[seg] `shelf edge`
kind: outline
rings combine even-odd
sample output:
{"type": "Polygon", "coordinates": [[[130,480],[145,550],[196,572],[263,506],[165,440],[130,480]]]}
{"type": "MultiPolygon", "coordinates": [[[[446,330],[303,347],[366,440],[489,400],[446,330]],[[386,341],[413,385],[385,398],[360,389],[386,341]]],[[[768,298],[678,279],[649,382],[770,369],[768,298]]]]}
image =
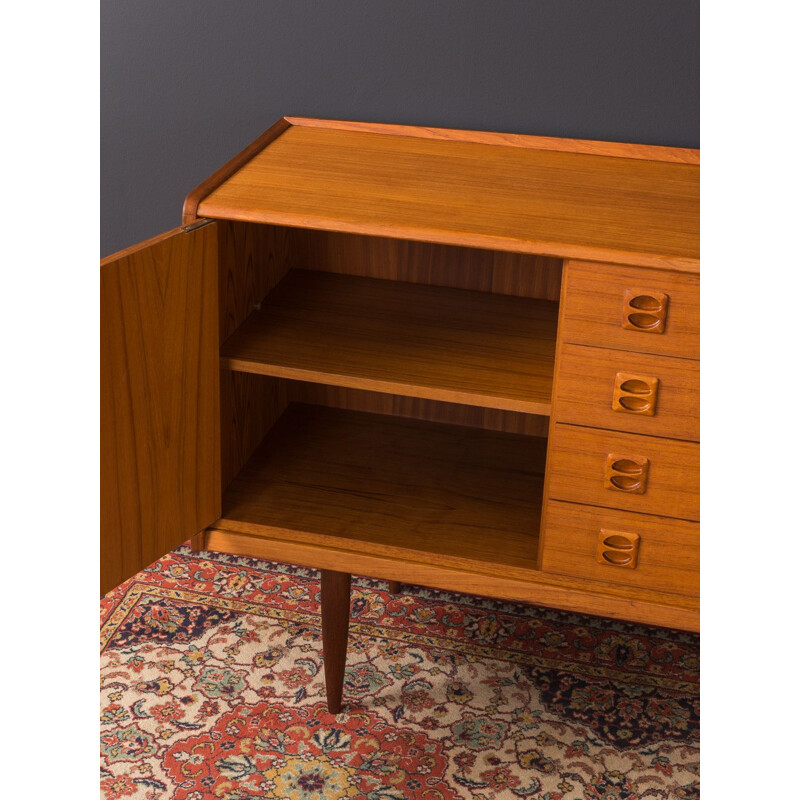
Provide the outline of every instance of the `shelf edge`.
{"type": "Polygon", "coordinates": [[[436,388],[401,382],[330,373],[272,364],[231,356],[220,355],[220,366],[231,371],[247,373],[317,384],[379,392],[385,394],[394,394],[415,398],[454,403],[482,408],[521,412],[541,416],[551,416],[552,402],[518,400],[436,387],[436,388]]]}
{"type": "Polygon", "coordinates": [[[596,246],[556,242],[530,238],[523,239],[472,232],[458,232],[432,228],[421,228],[402,225],[357,222],[331,217],[265,209],[253,210],[230,209],[223,203],[209,199],[201,201],[196,213],[203,217],[283,226],[302,229],[310,229],[408,240],[567,259],[571,259],[692,273],[700,273],[700,257],[683,255],[620,250],[596,246]]]}

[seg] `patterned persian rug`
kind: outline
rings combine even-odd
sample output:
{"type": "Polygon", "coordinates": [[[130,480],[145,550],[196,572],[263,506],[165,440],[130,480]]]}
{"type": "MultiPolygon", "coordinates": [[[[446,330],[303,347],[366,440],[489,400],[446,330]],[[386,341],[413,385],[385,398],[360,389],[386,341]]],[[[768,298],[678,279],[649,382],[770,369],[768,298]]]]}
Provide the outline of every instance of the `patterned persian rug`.
{"type": "Polygon", "coordinates": [[[558,800],[633,800],[637,798],[699,798],[699,643],[695,635],[407,586],[400,595],[389,594],[385,582],[354,579],[344,714],[326,713],[321,656],[318,574],[312,570],[250,559],[190,551],[182,546],[103,598],[101,605],[101,784],[103,797],[183,800],[273,798],[292,800],[452,800],[456,798],[558,800]]]}

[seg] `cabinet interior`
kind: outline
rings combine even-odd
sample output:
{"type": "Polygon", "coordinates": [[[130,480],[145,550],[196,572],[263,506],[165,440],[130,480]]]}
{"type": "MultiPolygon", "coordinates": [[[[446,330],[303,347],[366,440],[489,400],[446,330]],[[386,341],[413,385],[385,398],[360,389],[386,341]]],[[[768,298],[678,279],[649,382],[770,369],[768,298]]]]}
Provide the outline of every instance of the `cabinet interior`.
{"type": "Polygon", "coordinates": [[[215,526],[223,530],[416,560],[434,558],[440,566],[522,574],[538,568],[538,548],[562,265],[561,259],[387,238],[219,220],[219,262],[222,494],[222,517],[215,526]]]}

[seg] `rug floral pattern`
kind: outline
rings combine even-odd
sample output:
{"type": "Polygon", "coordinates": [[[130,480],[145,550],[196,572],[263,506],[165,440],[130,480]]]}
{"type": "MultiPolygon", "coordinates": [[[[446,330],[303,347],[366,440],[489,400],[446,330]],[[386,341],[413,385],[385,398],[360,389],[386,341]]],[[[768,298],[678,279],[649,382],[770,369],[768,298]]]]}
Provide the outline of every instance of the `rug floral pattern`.
{"type": "Polygon", "coordinates": [[[699,798],[699,643],[695,635],[414,587],[390,595],[383,581],[354,580],[344,714],[327,714],[322,671],[318,573],[304,568],[210,553],[193,553],[184,545],[101,599],[101,790],[105,799],[243,800],[271,798],[282,800],[450,800],[472,798],[479,800],[635,800],[639,798],[699,798]]]}

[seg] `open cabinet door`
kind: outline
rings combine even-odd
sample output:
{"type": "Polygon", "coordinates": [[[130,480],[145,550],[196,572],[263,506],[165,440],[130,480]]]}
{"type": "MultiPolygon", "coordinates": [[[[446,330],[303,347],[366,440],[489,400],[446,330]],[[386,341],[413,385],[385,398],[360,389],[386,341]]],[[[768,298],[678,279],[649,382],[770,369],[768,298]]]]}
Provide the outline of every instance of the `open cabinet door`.
{"type": "Polygon", "coordinates": [[[220,517],[221,493],[219,473],[219,403],[218,270],[217,223],[206,223],[189,230],[177,229],[102,260],[101,272],[101,593],[107,592],[220,517]]]}

